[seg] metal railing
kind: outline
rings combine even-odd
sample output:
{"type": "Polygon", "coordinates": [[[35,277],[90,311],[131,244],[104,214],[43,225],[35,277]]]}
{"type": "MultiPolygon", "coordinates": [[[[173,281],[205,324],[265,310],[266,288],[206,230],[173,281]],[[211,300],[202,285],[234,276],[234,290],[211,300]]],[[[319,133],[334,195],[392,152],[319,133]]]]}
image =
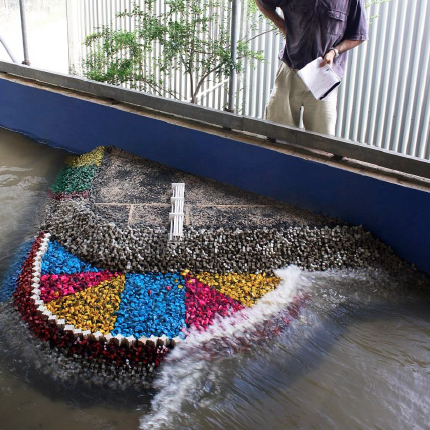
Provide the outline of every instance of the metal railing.
{"type": "MultiPolygon", "coordinates": [[[[430,159],[429,129],[430,117],[430,76],[429,72],[430,54],[430,41],[425,29],[430,27],[430,3],[426,0],[393,0],[392,2],[373,5],[369,11],[370,16],[378,15],[369,28],[369,41],[350,53],[347,65],[344,81],[339,90],[336,136],[377,147],[424,159],[430,159]]],[[[265,105],[270,95],[279,61],[277,57],[283,43],[281,36],[272,31],[266,20],[258,18],[258,14],[250,13],[247,0],[241,0],[239,5],[240,27],[239,38],[244,40],[251,39],[250,46],[253,50],[264,50],[266,61],[246,65],[244,72],[236,77],[236,113],[263,119],[265,105]]],[[[87,56],[88,50],[81,42],[98,26],[113,23],[116,28],[133,29],[133,22],[128,18],[115,18],[116,13],[133,7],[134,0],[67,0],[69,43],[69,63],[79,70],[79,61],[87,56]]],[[[219,84],[212,79],[207,81],[202,89],[198,103],[203,106],[222,110],[228,103],[228,89],[227,82],[219,84]]],[[[177,87],[187,90],[187,81],[178,70],[172,77],[177,87]]],[[[162,8],[165,4],[164,0],[157,0],[157,7],[162,8]]],[[[142,0],[136,0],[139,5],[143,6],[142,0]]],[[[154,46],[155,54],[159,52],[154,46]]]]}

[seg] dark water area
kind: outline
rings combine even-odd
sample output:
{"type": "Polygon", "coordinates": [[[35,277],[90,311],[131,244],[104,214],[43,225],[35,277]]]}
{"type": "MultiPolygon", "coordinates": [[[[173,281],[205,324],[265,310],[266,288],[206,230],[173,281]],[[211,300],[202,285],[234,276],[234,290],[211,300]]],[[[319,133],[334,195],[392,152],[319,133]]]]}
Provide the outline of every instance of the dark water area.
{"type": "Polygon", "coordinates": [[[0,128],[0,276],[4,273],[14,253],[22,243],[30,239],[36,232],[44,213],[44,207],[47,197],[47,189],[60,169],[64,160],[68,153],[64,151],[51,148],[45,145],[41,145],[22,135],[0,128]]]}
{"type": "MultiPolygon", "coordinates": [[[[8,301],[0,305],[0,430],[33,429],[123,430],[128,429],[274,429],[430,429],[430,301],[428,293],[413,289],[413,282],[407,286],[388,274],[374,269],[309,273],[291,267],[282,273],[283,287],[265,303],[252,309],[245,319],[237,319],[234,331],[219,323],[204,337],[195,335],[187,345],[176,348],[161,367],[151,390],[129,389],[123,391],[62,382],[45,371],[47,364],[29,340],[27,331],[17,323],[18,319],[8,301]],[[292,316],[288,310],[288,304],[298,296],[308,298],[292,316]],[[271,320],[270,332],[260,330],[261,320],[271,320]]],[[[49,185],[60,168],[67,153],[37,143],[23,136],[0,129],[0,278],[6,271],[20,245],[34,235],[42,217],[49,185]]]]}

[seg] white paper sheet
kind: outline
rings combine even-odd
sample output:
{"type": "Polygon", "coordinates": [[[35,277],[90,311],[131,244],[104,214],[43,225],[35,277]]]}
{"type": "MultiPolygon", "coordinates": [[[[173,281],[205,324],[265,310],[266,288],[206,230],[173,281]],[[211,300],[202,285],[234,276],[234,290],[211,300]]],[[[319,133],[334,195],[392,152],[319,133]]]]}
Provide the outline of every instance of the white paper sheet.
{"type": "Polygon", "coordinates": [[[340,79],[329,65],[326,65],[320,68],[320,64],[323,58],[320,57],[308,64],[297,73],[311,92],[315,98],[319,100],[324,98],[341,83],[340,79]]]}

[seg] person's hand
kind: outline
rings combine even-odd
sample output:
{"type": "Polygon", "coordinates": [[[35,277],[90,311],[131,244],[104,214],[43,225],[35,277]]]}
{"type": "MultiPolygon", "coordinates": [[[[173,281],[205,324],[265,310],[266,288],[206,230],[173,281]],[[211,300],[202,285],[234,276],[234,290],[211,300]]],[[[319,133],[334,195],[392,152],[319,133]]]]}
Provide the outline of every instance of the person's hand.
{"type": "Polygon", "coordinates": [[[320,67],[322,67],[328,64],[331,68],[332,67],[334,58],[335,58],[335,53],[332,49],[325,54],[325,55],[322,62],[320,63],[320,67]]]}

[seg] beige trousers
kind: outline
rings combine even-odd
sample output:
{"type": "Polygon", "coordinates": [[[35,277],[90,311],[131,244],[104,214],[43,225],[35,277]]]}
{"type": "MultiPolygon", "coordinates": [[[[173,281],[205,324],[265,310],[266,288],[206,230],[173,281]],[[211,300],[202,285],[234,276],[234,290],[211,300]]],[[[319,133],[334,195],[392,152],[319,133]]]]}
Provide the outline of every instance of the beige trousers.
{"type": "Polygon", "coordinates": [[[301,106],[303,106],[303,123],[306,130],[325,134],[334,135],[337,115],[337,88],[323,100],[317,100],[307,88],[295,70],[288,67],[285,63],[281,63],[276,75],[275,84],[265,110],[265,117],[267,120],[283,124],[290,126],[299,127],[301,106]]]}

